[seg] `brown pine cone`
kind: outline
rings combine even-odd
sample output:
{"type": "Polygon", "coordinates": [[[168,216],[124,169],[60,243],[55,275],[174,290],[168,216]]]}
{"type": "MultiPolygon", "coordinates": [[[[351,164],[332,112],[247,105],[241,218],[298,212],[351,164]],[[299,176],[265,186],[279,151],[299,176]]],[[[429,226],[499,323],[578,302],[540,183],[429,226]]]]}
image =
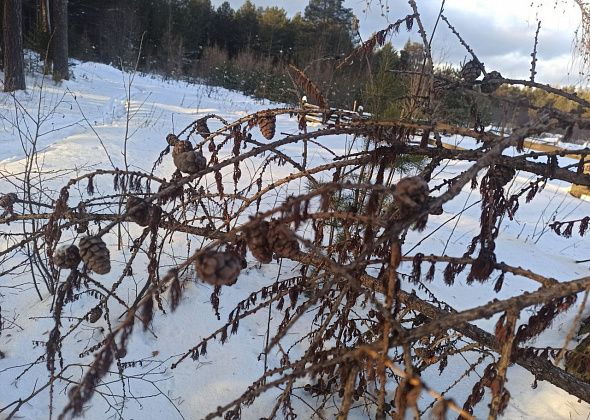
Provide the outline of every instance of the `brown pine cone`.
{"type": "Polygon", "coordinates": [[[429,191],[428,185],[422,177],[418,176],[402,178],[396,186],[394,194],[393,194],[395,203],[399,210],[400,216],[403,218],[418,212],[427,203],[429,191]]]}
{"type": "Polygon", "coordinates": [[[208,138],[207,137],[210,133],[210,131],[208,127],[206,118],[202,118],[197,120],[196,129],[199,134],[204,138],[208,138]]]}
{"type": "Polygon", "coordinates": [[[258,122],[259,128],[262,134],[267,140],[271,140],[274,136],[276,131],[276,116],[269,114],[267,115],[262,115],[258,117],[258,122]]]}
{"type": "MultiPolygon", "coordinates": [[[[162,202],[165,203],[178,197],[183,193],[182,186],[174,186],[171,191],[167,192],[167,193],[160,196],[162,202]]],[[[172,182],[167,182],[164,178],[164,182],[161,183],[157,193],[161,194],[165,190],[166,190],[175,184],[172,182]]]]}
{"type": "Polygon", "coordinates": [[[180,154],[184,153],[188,151],[192,151],[193,147],[190,141],[184,140],[180,140],[176,139],[178,140],[174,143],[174,146],[172,152],[173,157],[180,154]]]}
{"type": "Polygon", "coordinates": [[[16,202],[18,196],[14,193],[9,193],[0,196],[0,207],[4,208],[6,212],[12,214],[13,212],[13,207],[16,202]]]}
{"type": "Polygon", "coordinates": [[[111,270],[110,257],[110,253],[104,241],[100,237],[92,236],[85,236],[80,239],[79,246],[80,253],[82,260],[88,268],[98,274],[107,274],[111,270]]]}
{"type": "Polygon", "coordinates": [[[272,262],[272,250],[269,243],[269,222],[263,220],[252,227],[246,230],[245,235],[246,233],[247,244],[253,256],[259,261],[266,264],[272,262]]]}
{"type": "Polygon", "coordinates": [[[489,94],[495,92],[502,84],[503,79],[501,74],[497,71],[493,71],[486,74],[483,79],[481,85],[481,92],[489,94]]]}
{"type": "Polygon", "coordinates": [[[500,188],[506,185],[512,180],[516,173],[515,169],[507,166],[501,165],[496,165],[490,169],[488,175],[491,183],[495,186],[500,188]]]}
{"type": "Polygon", "coordinates": [[[201,151],[189,151],[177,155],[173,157],[174,162],[176,167],[182,172],[190,174],[198,173],[207,167],[207,162],[201,151]]]}
{"type": "Polygon", "coordinates": [[[166,140],[169,145],[171,146],[175,146],[176,143],[180,141],[176,135],[171,133],[166,136],[166,140]]]}
{"type": "Polygon", "coordinates": [[[197,258],[195,265],[196,271],[199,277],[205,282],[214,285],[231,285],[236,282],[241,270],[242,262],[240,258],[235,252],[229,251],[222,252],[214,251],[206,251],[197,258]]]}
{"type": "Polygon", "coordinates": [[[90,224],[86,221],[81,222],[77,223],[76,228],[76,232],[79,233],[83,233],[87,232],[89,225],[90,224]]]}
{"type": "Polygon", "coordinates": [[[467,82],[472,83],[481,75],[481,69],[482,65],[477,60],[473,59],[466,63],[461,70],[460,73],[461,78],[467,82]]]}
{"type": "Polygon", "coordinates": [[[56,249],[53,255],[53,262],[58,268],[63,269],[72,269],[76,268],[79,264],[81,260],[80,253],[78,247],[74,245],[63,245],[56,249]]]}
{"type": "MultiPolygon", "coordinates": [[[[89,224],[88,220],[81,220],[83,221],[78,221],[76,225],[76,232],[79,233],[84,233],[88,230],[89,224]]],[[[86,205],[82,202],[80,202],[77,207],[77,216],[81,219],[86,218],[88,215],[86,208],[86,205]]]]}
{"type": "Polygon", "coordinates": [[[153,206],[148,203],[142,199],[134,196],[129,196],[127,200],[125,208],[130,220],[134,222],[140,226],[144,227],[149,225],[150,215],[150,211],[153,206]]]}
{"type": "Polygon", "coordinates": [[[174,163],[178,170],[184,173],[192,174],[197,173],[203,170],[207,167],[207,160],[203,155],[201,151],[192,150],[177,154],[173,154],[173,159],[174,163]]]}
{"type": "Polygon", "coordinates": [[[99,306],[94,307],[90,312],[88,316],[88,320],[90,323],[94,323],[98,321],[102,315],[103,313],[102,309],[99,304],[99,306]]]}
{"type": "Polygon", "coordinates": [[[493,272],[496,261],[496,257],[493,251],[486,249],[481,249],[479,255],[473,263],[471,269],[470,276],[474,279],[482,282],[488,279],[493,272]]]}
{"type": "Polygon", "coordinates": [[[285,223],[278,220],[273,220],[270,226],[269,233],[269,243],[273,252],[280,256],[288,257],[296,254],[299,250],[299,244],[295,235],[285,223]]]}

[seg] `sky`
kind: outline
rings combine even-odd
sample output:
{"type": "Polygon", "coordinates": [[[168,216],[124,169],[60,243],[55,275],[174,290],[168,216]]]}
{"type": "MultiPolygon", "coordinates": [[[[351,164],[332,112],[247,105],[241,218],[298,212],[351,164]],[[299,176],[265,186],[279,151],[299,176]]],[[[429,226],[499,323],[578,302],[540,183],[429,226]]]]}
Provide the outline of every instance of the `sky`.
{"type": "MultiPolygon", "coordinates": [[[[485,65],[487,71],[497,70],[505,77],[524,79],[530,78],[530,65],[537,22],[541,20],[539,38],[536,82],[587,87],[589,79],[580,75],[579,61],[574,53],[575,31],[580,27],[581,15],[573,0],[445,0],[444,13],[466,42],[475,50],[476,54],[485,65]]],[[[412,12],[407,0],[345,0],[344,5],[351,8],[360,21],[360,33],[364,40],[374,32],[386,27],[388,22],[392,22],[412,12]]],[[[433,56],[439,64],[451,64],[458,66],[468,58],[468,53],[460,44],[445,23],[441,21],[438,25],[433,42],[433,56]]],[[[419,10],[429,37],[432,32],[441,4],[441,0],[417,0],[419,10]]],[[[290,16],[303,11],[309,1],[303,0],[251,0],[258,6],[278,6],[284,8],[290,16]]],[[[403,30],[390,39],[396,49],[401,49],[408,39],[419,41],[416,31],[409,33],[403,30]]],[[[228,0],[236,10],[243,4],[244,0],[228,0]]],[[[212,0],[214,5],[220,5],[223,0],[212,0]]]]}

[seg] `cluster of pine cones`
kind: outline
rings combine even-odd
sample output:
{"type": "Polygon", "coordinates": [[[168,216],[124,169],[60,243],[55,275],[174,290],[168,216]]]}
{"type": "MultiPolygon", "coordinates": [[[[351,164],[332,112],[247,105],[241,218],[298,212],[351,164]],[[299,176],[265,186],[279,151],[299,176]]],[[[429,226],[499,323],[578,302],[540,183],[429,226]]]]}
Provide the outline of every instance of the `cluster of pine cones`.
{"type": "MultiPolygon", "coordinates": [[[[295,235],[286,224],[276,219],[270,222],[262,221],[247,229],[245,233],[248,246],[255,258],[262,263],[271,263],[273,253],[285,257],[294,256],[299,250],[299,245],[295,235]]],[[[205,251],[196,258],[195,268],[198,275],[204,282],[214,285],[231,285],[235,283],[243,266],[243,260],[234,250],[224,251],[205,251]]]]}
{"type": "Polygon", "coordinates": [[[299,245],[295,235],[285,223],[278,220],[273,220],[270,222],[264,220],[257,223],[253,226],[245,231],[248,247],[256,259],[262,263],[271,263],[273,252],[282,257],[289,257],[295,255],[299,250],[299,245]]]}
{"type": "Polygon", "coordinates": [[[80,262],[84,262],[88,269],[98,274],[105,274],[109,273],[111,269],[110,254],[105,242],[98,236],[85,236],[80,239],[79,246],[73,245],[66,245],[58,247],[53,254],[53,262],[56,267],[63,269],[74,269],[78,266],[80,262]]]}
{"type": "Polygon", "coordinates": [[[179,171],[189,174],[194,174],[204,170],[207,166],[207,161],[201,150],[194,150],[190,141],[184,140],[180,140],[173,134],[169,134],[166,138],[169,145],[173,147],[172,154],[174,164],[179,171]]]}
{"type": "MultiPolygon", "coordinates": [[[[467,84],[472,85],[481,75],[483,68],[483,64],[476,59],[472,59],[464,64],[460,72],[460,76],[467,84]]],[[[493,71],[486,73],[480,85],[481,92],[489,94],[494,92],[503,84],[503,77],[498,71],[493,71]]]]}
{"type": "Polygon", "coordinates": [[[460,71],[460,75],[463,80],[468,83],[472,83],[476,81],[480,77],[482,70],[483,65],[478,60],[472,59],[464,64],[460,71]]]}

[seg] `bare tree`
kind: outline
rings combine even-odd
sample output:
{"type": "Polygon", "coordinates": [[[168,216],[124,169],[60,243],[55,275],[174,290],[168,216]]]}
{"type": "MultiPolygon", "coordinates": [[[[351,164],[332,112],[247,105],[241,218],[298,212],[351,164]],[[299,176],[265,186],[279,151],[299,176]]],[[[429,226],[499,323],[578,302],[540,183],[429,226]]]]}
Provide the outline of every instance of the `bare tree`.
{"type": "Polygon", "coordinates": [[[3,19],[4,55],[5,76],[4,85],[4,91],[8,92],[10,91],[26,89],[24,70],[23,43],[22,38],[22,0],[4,0],[3,19]]]}

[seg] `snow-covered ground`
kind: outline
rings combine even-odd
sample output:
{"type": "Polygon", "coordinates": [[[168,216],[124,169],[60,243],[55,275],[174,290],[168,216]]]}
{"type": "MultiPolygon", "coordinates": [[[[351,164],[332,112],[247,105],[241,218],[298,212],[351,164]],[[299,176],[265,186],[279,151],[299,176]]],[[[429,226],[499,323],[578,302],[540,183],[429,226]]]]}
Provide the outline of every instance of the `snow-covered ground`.
{"type": "MultiPolygon", "coordinates": [[[[39,139],[34,146],[39,153],[35,163],[40,171],[52,174],[35,194],[53,196],[74,175],[97,169],[125,168],[124,150],[127,146],[128,168],[148,171],[164,147],[166,134],[179,131],[200,116],[215,113],[229,121],[272,105],[226,90],[138,75],[132,76],[100,63],[75,63],[72,80],[57,85],[39,77],[28,77],[28,92],[0,95],[0,193],[11,192],[11,182],[20,182],[26,155],[32,153],[31,139],[39,139]]],[[[177,312],[157,315],[149,332],[136,327],[124,362],[130,362],[125,370],[128,399],[123,414],[124,419],[200,418],[237,397],[264,372],[264,361],[259,357],[265,345],[268,313],[264,311],[241,322],[239,332],[224,345],[215,340],[208,347],[208,353],[195,362],[188,360],[172,371],[171,364],[183,353],[224,323],[231,309],[253,291],[272,283],[280,270],[276,263],[260,267],[252,261],[233,287],[224,288],[221,298],[221,321],[216,320],[209,301],[212,287],[196,281],[188,285],[177,312]]],[[[576,219],[590,214],[590,204],[568,195],[569,184],[551,181],[530,205],[522,205],[513,222],[504,221],[496,248],[499,261],[533,270],[564,281],[588,275],[588,264],[576,264],[574,260],[590,258],[590,243],[575,234],[570,240],[557,236],[546,226],[553,220],[576,219]]],[[[27,367],[45,352],[42,345],[53,325],[50,312],[51,297],[46,294],[40,302],[30,280],[16,274],[0,277],[0,305],[4,325],[0,339],[0,350],[7,356],[0,360],[0,408],[28,395],[48,380],[44,361],[27,367]]],[[[466,189],[437,216],[432,216],[425,232],[410,232],[404,250],[411,255],[420,252],[461,256],[479,228],[479,208],[474,204],[480,197],[477,190],[466,189]]],[[[513,396],[505,418],[566,419],[586,419],[590,414],[590,406],[543,381],[532,390],[533,376],[516,365],[509,369],[507,386],[513,396]]],[[[464,309],[533,289],[538,285],[524,279],[507,275],[502,292],[494,294],[493,283],[467,285],[463,276],[450,288],[440,278],[427,287],[457,309],[464,309]]],[[[103,320],[96,324],[85,324],[64,343],[64,364],[89,363],[93,356],[78,357],[79,353],[100,341],[108,327],[103,320]]],[[[94,419],[116,416],[109,394],[121,392],[116,373],[100,389],[103,394],[94,396],[84,417],[94,419]]],[[[455,357],[440,378],[436,367],[422,377],[433,388],[442,392],[450,382],[459,378],[473,360],[455,357]]],[[[531,345],[561,347],[576,313],[574,308],[556,320],[551,331],[542,335],[531,345]]],[[[27,419],[48,418],[49,392],[43,391],[20,409],[19,415],[27,419]]],[[[243,411],[244,419],[256,419],[268,414],[280,391],[274,389],[243,411]]],[[[115,282],[130,253],[125,249],[117,253],[114,235],[108,244],[119,260],[113,262],[112,274],[99,278],[107,288],[115,282]]],[[[481,372],[481,366],[446,394],[462,404],[481,372]]],[[[138,271],[119,290],[129,301],[143,285],[144,279],[138,271]]],[[[466,163],[450,162],[438,169],[431,185],[468,167],[466,163]]],[[[67,305],[64,316],[78,317],[93,306],[86,298],[67,305]]],[[[176,235],[173,244],[180,261],[188,246],[199,247],[189,235],[176,235]]],[[[352,140],[345,136],[322,137],[321,143],[338,153],[352,140]]],[[[277,133],[297,133],[297,120],[281,115],[277,125],[277,133]]],[[[62,381],[55,388],[55,404],[58,414],[67,400],[67,383],[62,381]]],[[[317,163],[332,159],[323,149],[310,145],[310,161],[317,163]]],[[[169,155],[154,174],[168,178],[174,169],[169,155]]],[[[519,173],[509,190],[515,192],[535,178],[519,173]]],[[[292,402],[304,418],[311,418],[313,411],[296,398],[292,402]]],[[[290,146],[281,149],[295,159],[300,159],[300,147],[290,146]]],[[[281,167],[266,176],[279,178],[290,173],[289,167],[281,167]]],[[[476,416],[486,416],[488,399],[476,406],[476,416]]],[[[491,332],[498,317],[476,323],[491,332]]],[[[81,368],[73,366],[66,374],[79,379],[81,368]]],[[[282,267],[280,275],[292,276],[293,266],[282,267]]],[[[270,324],[276,328],[283,316],[275,313],[270,324]]],[[[248,162],[250,173],[256,173],[258,160],[248,162]]],[[[354,410],[350,418],[366,418],[362,410],[354,410]]],[[[280,353],[271,354],[270,365],[277,365],[280,353]]],[[[402,265],[401,272],[411,273],[411,263],[402,265]]],[[[524,310],[519,321],[524,322],[532,311],[524,310]]],[[[424,407],[432,400],[424,395],[420,404],[424,407]]],[[[148,263],[140,256],[134,268],[148,263]]],[[[305,189],[304,181],[289,187],[305,189]]],[[[305,321],[292,332],[304,331],[305,321]]],[[[10,262],[0,262],[1,272],[10,262]]],[[[461,139],[447,139],[461,145],[461,139]]],[[[310,399],[301,389],[299,396],[310,399]]],[[[112,308],[118,314],[123,308],[112,308]]]]}

